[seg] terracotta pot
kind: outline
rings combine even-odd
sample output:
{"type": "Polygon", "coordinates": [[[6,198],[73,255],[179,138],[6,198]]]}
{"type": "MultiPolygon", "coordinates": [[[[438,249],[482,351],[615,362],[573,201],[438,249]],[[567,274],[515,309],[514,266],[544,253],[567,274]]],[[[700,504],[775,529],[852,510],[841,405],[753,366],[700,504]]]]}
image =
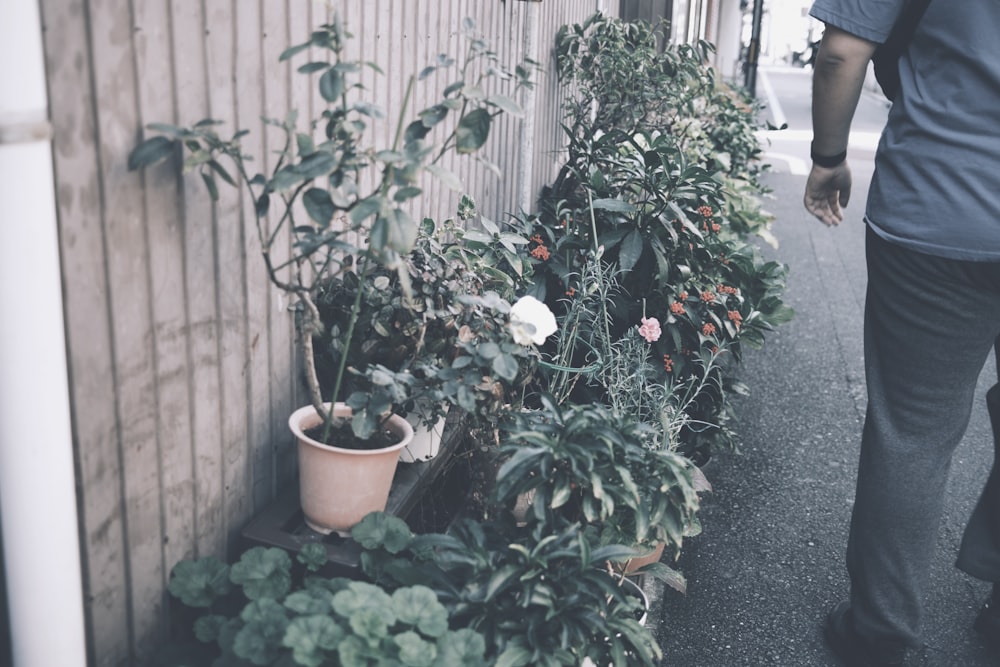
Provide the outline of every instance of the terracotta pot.
{"type": "Polygon", "coordinates": [[[406,419],[413,429],[414,434],[412,440],[400,453],[400,462],[411,463],[428,461],[435,457],[440,450],[446,419],[443,415],[431,428],[427,428],[417,413],[413,413],[406,419]]]}
{"type": "MultiPolygon", "coordinates": [[[[630,575],[645,566],[654,563],[659,562],[665,548],[665,543],[659,542],[654,549],[647,554],[635,557],[629,561],[625,570],[625,575],[630,575]]],[[[625,563],[619,563],[619,568],[625,563]]]]}
{"type": "MultiPolygon", "coordinates": [[[[356,450],[325,445],[306,436],[304,432],[320,424],[321,420],[312,405],[297,409],[289,418],[289,426],[298,439],[300,486],[300,503],[307,525],[315,531],[325,534],[336,532],[346,534],[368,513],[385,509],[400,452],[413,438],[413,429],[405,419],[394,415],[386,423],[387,429],[399,438],[393,446],[371,450],[356,450]]],[[[334,417],[350,417],[353,409],[342,403],[334,405],[334,417]]]]}

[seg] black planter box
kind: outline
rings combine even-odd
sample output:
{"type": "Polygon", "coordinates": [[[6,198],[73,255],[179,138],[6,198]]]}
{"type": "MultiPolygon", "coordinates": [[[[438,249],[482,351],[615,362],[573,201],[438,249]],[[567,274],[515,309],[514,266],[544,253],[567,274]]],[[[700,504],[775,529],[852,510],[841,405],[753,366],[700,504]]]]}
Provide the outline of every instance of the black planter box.
{"type": "MultiPolygon", "coordinates": [[[[306,525],[299,503],[299,491],[296,483],[251,519],[241,533],[243,549],[258,546],[276,547],[288,551],[293,557],[305,544],[318,543],[326,548],[328,564],[318,573],[325,576],[344,576],[352,578],[363,578],[360,562],[361,547],[350,538],[334,533],[325,535],[313,530],[306,525]]],[[[462,436],[461,419],[448,419],[438,455],[429,461],[414,463],[398,463],[386,507],[386,513],[406,519],[435,482],[440,478],[458,445],[462,436]]]]}

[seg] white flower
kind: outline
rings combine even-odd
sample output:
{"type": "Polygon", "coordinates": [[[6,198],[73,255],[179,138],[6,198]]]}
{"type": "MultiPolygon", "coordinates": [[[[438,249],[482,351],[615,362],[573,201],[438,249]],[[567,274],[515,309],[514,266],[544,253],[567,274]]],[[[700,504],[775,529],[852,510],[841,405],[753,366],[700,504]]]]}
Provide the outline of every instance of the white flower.
{"type": "Polygon", "coordinates": [[[546,338],[557,330],[556,318],[546,304],[531,296],[523,296],[511,307],[510,316],[510,329],[516,343],[523,345],[529,345],[533,343],[537,345],[543,344],[546,338]]]}

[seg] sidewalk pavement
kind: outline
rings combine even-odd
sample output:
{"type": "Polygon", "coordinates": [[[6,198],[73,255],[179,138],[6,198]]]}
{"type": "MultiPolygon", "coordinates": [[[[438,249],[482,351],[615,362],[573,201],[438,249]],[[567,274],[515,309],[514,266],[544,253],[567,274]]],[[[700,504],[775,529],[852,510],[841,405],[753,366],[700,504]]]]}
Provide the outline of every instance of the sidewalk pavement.
{"type": "MultiPolygon", "coordinates": [[[[865,284],[863,212],[871,158],[852,161],[856,186],[842,226],[827,230],[801,207],[805,177],[776,169],[764,179],[774,192],[765,207],[777,216],[773,231],[781,246],[763,253],[790,266],[786,300],[797,312],[795,319],[772,332],[763,349],[748,351],[740,375],[753,392],[739,403],[740,452],[717,454],[704,470],[715,490],[703,497],[702,534],[686,541],[677,567],[688,577],[687,595],[647,583],[652,599],[649,623],[664,651],[663,666],[694,667],[820,667],[838,664],[823,643],[821,625],[827,611],[848,594],[844,557],[865,402],[862,342],[862,318],[865,284]]],[[[912,664],[933,667],[975,667],[1000,664],[1000,657],[984,649],[970,625],[990,586],[964,575],[953,567],[962,531],[992,464],[992,444],[983,394],[994,381],[992,358],[984,371],[969,431],[956,454],[926,602],[925,637],[927,648],[912,664]]]]}

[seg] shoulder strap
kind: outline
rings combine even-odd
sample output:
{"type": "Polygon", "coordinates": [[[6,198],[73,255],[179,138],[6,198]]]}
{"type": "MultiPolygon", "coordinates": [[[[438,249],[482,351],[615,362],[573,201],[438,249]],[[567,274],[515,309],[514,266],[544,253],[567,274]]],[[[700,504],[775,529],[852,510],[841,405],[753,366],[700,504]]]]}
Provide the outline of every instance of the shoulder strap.
{"type": "Polygon", "coordinates": [[[931,0],[910,0],[904,6],[891,31],[885,42],[878,46],[873,57],[875,76],[886,97],[890,100],[894,100],[899,87],[898,59],[906,50],[931,0]]]}
{"type": "Polygon", "coordinates": [[[910,0],[904,7],[900,16],[894,25],[886,43],[893,42],[895,46],[894,50],[901,53],[905,50],[912,38],[931,0],[910,0]]]}

